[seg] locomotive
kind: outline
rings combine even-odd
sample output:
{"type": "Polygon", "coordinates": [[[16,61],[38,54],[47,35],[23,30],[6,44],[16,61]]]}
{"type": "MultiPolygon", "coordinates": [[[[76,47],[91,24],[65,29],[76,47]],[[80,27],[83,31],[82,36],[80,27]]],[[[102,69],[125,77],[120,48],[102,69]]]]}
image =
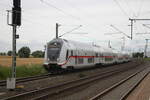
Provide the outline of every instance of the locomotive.
{"type": "Polygon", "coordinates": [[[50,72],[58,72],[64,70],[71,70],[84,68],[93,67],[96,65],[105,65],[116,64],[130,61],[131,58],[129,54],[124,53],[120,53],[117,51],[113,50],[110,48],[106,48],[93,44],[82,43],[80,42],[69,40],[64,39],[60,38],[56,38],[51,41],[47,43],[45,50],[44,64],[43,65],[46,70],[50,72]]]}

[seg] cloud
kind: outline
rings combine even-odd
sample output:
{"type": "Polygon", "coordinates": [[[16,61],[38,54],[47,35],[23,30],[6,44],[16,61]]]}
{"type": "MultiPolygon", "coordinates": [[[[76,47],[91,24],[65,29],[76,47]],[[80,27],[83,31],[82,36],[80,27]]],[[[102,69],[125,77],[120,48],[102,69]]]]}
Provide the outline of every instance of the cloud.
{"type": "MultiPolygon", "coordinates": [[[[137,15],[140,11],[139,18],[149,18],[150,15],[149,10],[149,5],[150,1],[146,0],[141,7],[141,12],[139,9],[141,2],[137,2],[136,0],[129,1],[129,0],[125,1],[121,1],[117,0],[122,7],[129,16],[126,16],[118,6],[113,0],[43,0],[56,7],[49,6],[43,3],[39,0],[22,0],[22,23],[21,27],[17,29],[17,34],[21,35],[17,42],[17,49],[23,46],[30,46],[32,51],[38,49],[43,50],[43,46],[49,41],[55,37],[55,24],[58,23],[62,25],[59,28],[59,35],[64,33],[76,27],[70,25],[82,25],[84,26],[73,32],[85,32],[89,34],[85,35],[71,34],[66,34],[63,38],[79,41],[83,41],[89,42],[94,41],[102,45],[107,46],[109,39],[112,43],[113,47],[120,49],[122,42],[120,38],[124,35],[112,35],[108,36],[104,33],[111,33],[118,32],[110,27],[110,24],[115,25],[119,29],[129,35],[130,35],[130,27],[128,26],[130,22],[128,17],[133,17],[133,11],[137,15]],[[57,9],[62,9],[60,10],[57,9]]],[[[6,24],[6,18],[7,20],[6,14],[6,10],[11,9],[12,1],[1,0],[0,3],[0,41],[0,51],[4,51],[11,48],[12,38],[12,28],[6,24]],[[1,6],[1,3],[5,5],[6,6],[1,6]]],[[[144,47],[145,42],[145,38],[147,38],[150,36],[136,36],[135,33],[149,31],[142,27],[141,22],[135,22],[134,23],[134,27],[133,40],[126,39],[126,44],[124,45],[128,48],[136,48],[138,51],[139,45],[144,47]]],[[[149,24],[150,22],[142,22],[149,24]]]]}

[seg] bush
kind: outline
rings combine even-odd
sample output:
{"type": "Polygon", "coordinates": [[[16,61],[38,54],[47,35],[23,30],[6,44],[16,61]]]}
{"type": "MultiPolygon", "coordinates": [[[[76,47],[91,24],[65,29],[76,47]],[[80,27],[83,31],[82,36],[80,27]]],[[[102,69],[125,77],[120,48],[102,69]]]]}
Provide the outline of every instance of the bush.
{"type": "Polygon", "coordinates": [[[30,54],[31,51],[29,47],[22,47],[18,52],[19,57],[22,58],[29,58],[30,54]]]}
{"type": "Polygon", "coordinates": [[[7,54],[8,56],[12,56],[12,51],[8,51],[7,54]]]}
{"type": "Polygon", "coordinates": [[[132,54],[133,58],[143,58],[144,56],[144,52],[141,53],[139,52],[135,53],[132,54]]]}
{"type": "Polygon", "coordinates": [[[5,52],[1,52],[0,54],[1,56],[5,56],[7,54],[5,52]]]}
{"type": "Polygon", "coordinates": [[[40,58],[44,57],[44,52],[42,51],[36,50],[38,51],[34,51],[32,54],[32,56],[36,58],[40,58]]]}

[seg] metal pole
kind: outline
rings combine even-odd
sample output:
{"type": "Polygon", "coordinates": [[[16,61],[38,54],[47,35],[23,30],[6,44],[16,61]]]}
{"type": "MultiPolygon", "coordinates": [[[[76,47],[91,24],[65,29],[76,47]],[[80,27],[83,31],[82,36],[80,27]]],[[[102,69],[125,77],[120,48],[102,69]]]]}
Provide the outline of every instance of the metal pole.
{"type": "Polygon", "coordinates": [[[13,26],[13,37],[12,44],[13,42],[12,47],[12,78],[16,78],[16,27],[18,26],[14,25],[13,26]]]}
{"type": "Polygon", "coordinates": [[[147,49],[148,43],[148,39],[146,39],[145,52],[144,50],[145,54],[145,58],[147,55],[147,49]]]}
{"type": "Polygon", "coordinates": [[[58,29],[59,25],[60,24],[56,23],[56,38],[58,38],[58,29]]]}
{"type": "Polygon", "coordinates": [[[131,18],[131,39],[132,41],[133,33],[133,20],[131,18]]]}
{"type": "Polygon", "coordinates": [[[141,21],[146,20],[150,20],[150,19],[131,19],[131,18],[128,20],[136,20],[141,21]]]}
{"type": "Polygon", "coordinates": [[[141,21],[146,20],[150,20],[150,19],[133,19],[129,18],[129,19],[131,22],[131,41],[132,39],[133,35],[132,37],[133,29],[133,21],[141,21]]]}
{"type": "Polygon", "coordinates": [[[13,29],[13,33],[12,38],[13,36],[12,41],[12,68],[11,73],[12,71],[11,75],[12,73],[11,78],[7,78],[7,89],[14,90],[16,87],[16,31],[17,25],[15,24],[12,25],[13,29]]]}

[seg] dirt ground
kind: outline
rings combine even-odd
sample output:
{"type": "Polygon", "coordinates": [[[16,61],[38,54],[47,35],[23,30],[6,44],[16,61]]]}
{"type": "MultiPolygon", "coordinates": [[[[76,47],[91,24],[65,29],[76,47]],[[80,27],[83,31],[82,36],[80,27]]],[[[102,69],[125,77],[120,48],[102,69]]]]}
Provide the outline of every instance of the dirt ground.
{"type": "Polygon", "coordinates": [[[150,83],[149,85],[150,81],[150,74],[137,86],[139,87],[136,87],[134,91],[125,99],[127,100],[150,100],[150,83]]]}
{"type": "MultiPolygon", "coordinates": [[[[24,65],[38,64],[42,64],[44,59],[42,58],[18,58],[17,56],[17,66],[24,65]]],[[[12,57],[10,56],[0,56],[0,65],[2,66],[6,66],[7,67],[11,66],[12,62],[12,57]]]]}

